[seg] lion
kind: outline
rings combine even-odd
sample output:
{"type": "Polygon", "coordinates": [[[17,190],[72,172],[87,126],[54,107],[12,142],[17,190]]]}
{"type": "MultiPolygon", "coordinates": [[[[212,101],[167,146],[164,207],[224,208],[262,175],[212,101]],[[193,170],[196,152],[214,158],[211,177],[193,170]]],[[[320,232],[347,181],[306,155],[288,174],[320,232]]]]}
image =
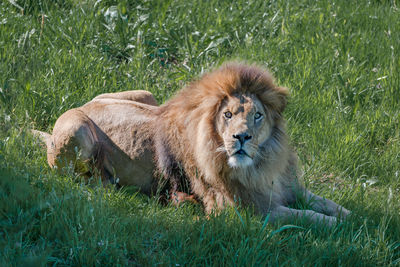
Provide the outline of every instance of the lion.
{"type": "Polygon", "coordinates": [[[226,207],[238,205],[252,206],[259,215],[268,216],[271,222],[305,216],[315,222],[323,222],[331,226],[349,214],[348,210],[332,201],[311,193],[301,182],[297,156],[289,144],[283,112],[287,104],[288,89],[275,85],[271,74],[261,67],[245,63],[229,62],[193,81],[160,107],[151,93],[144,91],[130,91],[100,95],[84,105],[66,112],[56,121],[52,134],[39,133],[46,141],[49,166],[60,168],[72,162],[78,173],[90,175],[94,167],[99,170],[103,184],[116,184],[120,186],[136,185],[144,194],[153,195],[162,185],[176,202],[195,198],[202,203],[207,214],[218,212],[226,207]],[[300,198],[308,202],[310,209],[302,210],[291,208],[300,198]]]}

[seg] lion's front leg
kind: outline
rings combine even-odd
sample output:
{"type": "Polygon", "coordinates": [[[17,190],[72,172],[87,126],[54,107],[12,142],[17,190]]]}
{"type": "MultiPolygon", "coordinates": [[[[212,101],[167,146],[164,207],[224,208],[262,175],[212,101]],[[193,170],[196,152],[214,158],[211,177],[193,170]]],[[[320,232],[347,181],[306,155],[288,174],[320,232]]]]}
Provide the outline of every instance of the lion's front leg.
{"type": "Polygon", "coordinates": [[[196,199],[195,195],[184,193],[186,192],[175,191],[170,194],[171,203],[176,206],[178,206],[183,203],[186,202],[190,202],[195,204],[199,202],[196,199]]]}
{"type": "Polygon", "coordinates": [[[275,208],[270,212],[270,221],[273,223],[277,221],[289,222],[295,219],[299,219],[306,218],[310,220],[315,223],[323,223],[329,226],[332,226],[336,224],[337,220],[337,218],[332,216],[328,216],[314,211],[312,210],[301,210],[290,208],[283,206],[279,206],[275,208]]]}
{"type": "Polygon", "coordinates": [[[234,200],[228,196],[229,195],[225,193],[218,190],[213,189],[209,189],[202,197],[202,201],[205,209],[206,214],[213,214],[211,213],[217,214],[226,207],[230,206],[234,206],[235,204],[234,200]]]}
{"type": "Polygon", "coordinates": [[[314,210],[320,213],[326,214],[326,215],[330,216],[334,216],[339,218],[343,218],[347,217],[350,213],[350,211],[334,202],[330,200],[317,195],[307,190],[305,190],[305,198],[307,202],[311,207],[314,210]]]}

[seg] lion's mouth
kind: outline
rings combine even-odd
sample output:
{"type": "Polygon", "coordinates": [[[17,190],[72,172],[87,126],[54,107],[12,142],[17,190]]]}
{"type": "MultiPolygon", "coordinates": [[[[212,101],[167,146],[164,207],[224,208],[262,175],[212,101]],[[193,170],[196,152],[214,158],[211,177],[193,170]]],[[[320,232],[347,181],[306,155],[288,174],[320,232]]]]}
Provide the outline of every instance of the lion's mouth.
{"type": "Polygon", "coordinates": [[[245,150],[241,149],[237,150],[234,154],[233,152],[233,155],[237,155],[250,157],[245,150]]]}
{"type": "Polygon", "coordinates": [[[235,154],[244,155],[248,154],[242,149],[239,149],[239,150],[234,153],[235,154]]]}
{"type": "Polygon", "coordinates": [[[240,149],[238,150],[229,156],[228,163],[230,167],[235,168],[244,168],[252,165],[253,164],[253,160],[244,149],[240,149]]]}

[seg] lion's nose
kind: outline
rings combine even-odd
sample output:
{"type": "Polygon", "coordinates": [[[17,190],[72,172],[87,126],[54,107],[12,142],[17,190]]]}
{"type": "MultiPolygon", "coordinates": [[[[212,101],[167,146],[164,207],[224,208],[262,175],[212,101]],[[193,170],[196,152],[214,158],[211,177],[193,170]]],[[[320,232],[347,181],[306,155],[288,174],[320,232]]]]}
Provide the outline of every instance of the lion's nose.
{"type": "Polygon", "coordinates": [[[246,133],[240,133],[242,134],[233,135],[232,137],[239,140],[241,144],[245,144],[244,143],[252,138],[252,136],[251,136],[246,133]]]}

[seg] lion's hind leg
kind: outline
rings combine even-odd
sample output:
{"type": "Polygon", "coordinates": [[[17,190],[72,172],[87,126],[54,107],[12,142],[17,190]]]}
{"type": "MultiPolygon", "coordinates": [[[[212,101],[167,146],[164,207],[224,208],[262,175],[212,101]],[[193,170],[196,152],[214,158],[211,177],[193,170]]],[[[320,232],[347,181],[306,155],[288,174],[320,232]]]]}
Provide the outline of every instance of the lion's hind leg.
{"type": "Polygon", "coordinates": [[[67,166],[72,166],[75,172],[80,175],[88,178],[94,174],[96,166],[102,178],[103,184],[107,184],[110,178],[103,166],[104,160],[104,152],[97,136],[97,131],[94,122],[81,111],[78,109],[73,109],[64,113],[57,121],[54,127],[50,143],[47,147],[47,152],[48,162],[51,167],[63,168],[67,166]]]}

